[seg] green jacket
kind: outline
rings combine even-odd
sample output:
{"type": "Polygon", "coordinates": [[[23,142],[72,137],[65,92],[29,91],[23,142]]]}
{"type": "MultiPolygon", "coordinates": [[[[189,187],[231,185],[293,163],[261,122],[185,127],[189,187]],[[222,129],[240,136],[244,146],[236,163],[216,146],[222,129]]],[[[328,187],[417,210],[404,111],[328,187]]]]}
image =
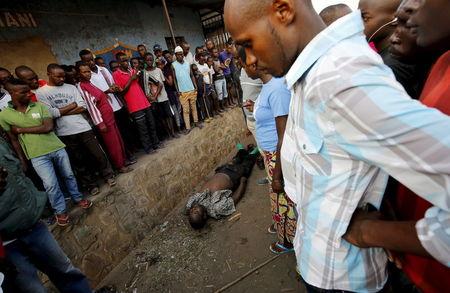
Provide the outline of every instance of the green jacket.
{"type": "Polygon", "coordinates": [[[0,192],[0,234],[3,240],[10,240],[16,237],[22,232],[30,228],[38,222],[45,206],[47,198],[46,193],[38,191],[30,179],[26,177],[22,170],[20,162],[13,153],[9,145],[4,139],[0,137],[0,167],[4,167],[8,171],[7,184],[4,190],[0,192]]]}

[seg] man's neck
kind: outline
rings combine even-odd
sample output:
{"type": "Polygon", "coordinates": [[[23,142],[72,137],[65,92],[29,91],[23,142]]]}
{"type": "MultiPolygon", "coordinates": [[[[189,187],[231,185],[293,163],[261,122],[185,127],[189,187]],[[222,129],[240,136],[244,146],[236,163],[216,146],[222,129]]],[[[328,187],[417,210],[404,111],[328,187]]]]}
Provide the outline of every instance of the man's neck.
{"type": "Polygon", "coordinates": [[[55,86],[53,87],[59,86],[55,84],[50,81],[48,81],[47,84],[49,86],[55,86]]]}
{"type": "Polygon", "coordinates": [[[263,83],[263,84],[267,84],[273,77],[272,75],[266,74],[261,74],[260,78],[263,83]]]}
{"type": "Polygon", "coordinates": [[[12,103],[14,108],[15,109],[20,112],[25,112],[28,107],[30,103],[31,102],[25,103],[23,104],[17,101],[13,101],[12,103]]]}
{"type": "Polygon", "coordinates": [[[130,68],[125,68],[119,67],[119,69],[120,71],[128,73],[128,69],[130,68]]]}

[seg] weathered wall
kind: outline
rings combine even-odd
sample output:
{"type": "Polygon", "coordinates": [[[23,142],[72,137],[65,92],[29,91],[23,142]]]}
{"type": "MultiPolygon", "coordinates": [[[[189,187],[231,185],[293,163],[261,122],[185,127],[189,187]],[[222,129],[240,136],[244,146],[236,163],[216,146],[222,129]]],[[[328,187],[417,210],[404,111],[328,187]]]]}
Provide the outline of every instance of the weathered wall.
{"type": "Polygon", "coordinates": [[[56,227],[53,232],[60,244],[72,260],[89,278],[94,286],[123,259],[154,226],[163,223],[164,216],[168,214],[180,201],[185,201],[188,194],[234,149],[237,142],[243,140],[245,136],[245,126],[241,109],[235,109],[226,113],[223,117],[215,119],[201,130],[195,129],[188,135],[171,142],[163,149],[152,155],[141,157],[133,172],[119,176],[117,185],[107,195],[103,194],[96,199],[94,207],[81,217],[78,222],[69,228],[63,229],[56,227]]]}
{"type": "MultiPolygon", "coordinates": [[[[78,60],[78,52],[82,49],[88,48],[95,51],[114,45],[117,39],[124,43],[135,46],[141,43],[146,44],[149,50],[156,42],[166,48],[165,37],[169,37],[170,33],[164,17],[163,10],[158,1],[130,0],[126,1],[100,0],[93,1],[85,0],[63,1],[54,0],[32,1],[17,0],[17,1],[0,1],[0,41],[21,40],[38,36],[44,38],[51,48],[53,54],[60,63],[71,64],[78,60]],[[37,27],[16,27],[6,20],[4,11],[32,13],[37,27]]],[[[185,7],[169,7],[176,36],[182,36],[195,47],[203,43],[203,33],[198,13],[192,9],[185,7]]],[[[33,55],[35,52],[29,50],[28,54],[33,55]]],[[[11,16],[17,20],[15,13],[11,16]]],[[[4,63],[0,59],[0,66],[4,63]]],[[[22,58],[18,54],[16,58],[22,58]]]]}

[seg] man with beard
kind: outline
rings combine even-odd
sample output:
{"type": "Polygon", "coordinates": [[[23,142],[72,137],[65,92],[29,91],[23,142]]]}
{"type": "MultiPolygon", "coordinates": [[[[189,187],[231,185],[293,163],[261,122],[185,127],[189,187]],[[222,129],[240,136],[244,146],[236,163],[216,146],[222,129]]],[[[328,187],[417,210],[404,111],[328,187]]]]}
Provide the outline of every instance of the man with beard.
{"type": "MultiPolygon", "coordinates": [[[[382,248],[361,248],[353,233],[346,233],[352,217],[358,215],[360,209],[379,208],[389,174],[432,204],[436,210],[448,218],[450,190],[450,139],[446,133],[450,125],[450,118],[411,99],[395,79],[391,71],[368,45],[363,32],[364,28],[360,11],[344,16],[338,23],[327,28],[314,9],[311,0],[253,0],[249,1],[225,0],[225,23],[236,43],[245,47],[247,55],[246,62],[279,77],[286,75],[287,86],[292,90],[292,100],[281,153],[281,160],[286,191],[297,205],[298,214],[302,215],[298,222],[294,243],[299,271],[309,292],[324,292],[334,290],[376,292],[383,289],[387,281],[386,267],[387,257],[382,248]]],[[[384,247],[427,256],[430,252],[423,239],[418,238],[425,233],[411,222],[389,225],[377,222],[383,229],[384,247]]]]}

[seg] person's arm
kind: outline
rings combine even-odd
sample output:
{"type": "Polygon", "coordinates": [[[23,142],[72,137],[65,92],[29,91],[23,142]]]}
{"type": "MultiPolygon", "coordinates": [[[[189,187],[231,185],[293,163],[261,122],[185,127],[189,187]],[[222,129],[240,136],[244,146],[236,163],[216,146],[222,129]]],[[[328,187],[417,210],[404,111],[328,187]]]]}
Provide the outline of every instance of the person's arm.
{"type": "Polygon", "coordinates": [[[247,184],[247,178],[245,177],[241,177],[240,182],[240,184],[237,189],[233,192],[232,197],[233,201],[235,205],[241,200],[245,192],[247,184]]]}
{"type": "Polygon", "coordinates": [[[121,90],[120,94],[125,95],[128,91],[130,87],[132,82],[138,78],[139,76],[138,72],[135,72],[130,78],[122,89],[122,92],[121,90]]]}
{"type": "Polygon", "coordinates": [[[12,126],[10,132],[16,135],[23,134],[44,134],[48,133],[52,131],[54,126],[53,124],[53,120],[50,118],[45,118],[42,123],[41,125],[33,127],[23,127],[25,128],[12,126]]]}
{"type": "Polygon", "coordinates": [[[174,79],[174,83],[178,93],[180,93],[177,80],[176,71],[173,65],[170,66],[172,66],[172,70],[174,79]]]}
{"type": "Polygon", "coordinates": [[[193,73],[191,69],[190,71],[190,74],[191,80],[194,86],[195,90],[198,90],[197,87],[196,81],[193,73]]]}
{"type": "Polygon", "coordinates": [[[283,179],[280,155],[281,151],[281,147],[283,142],[283,139],[287,121],[288,116],[286,115],[284,116],[279,116],[275,118],[277,133],[278,138],[277,149],[277,153],[275,167],[273,171],[272,184],[272,188],[275,193],[280,193],[284,191],[283,183],[283,179]]]}
{"type": "Polygon", "coordinates": [[[174,84],[174,79],[172,75],[168,74],[165,78],[165,81],[168,86],[173,86],[174,84]]]}
{"type": "MultiPolygon", "coordinates": [[[[340,77],[329,81],[333,84],[322,83],[320,89],[325,96],[330,88],[333,92],[324,105],[324,111],[318,114],[328,121],[327,128],[339,147],[354,158],[380,168],[418,195],[433,204],[442,217],[436,218],[437,225],[445,226],[445,219],[450,217],[450,137],[447,132],[450,127],[450,118],[439,111],[425,106],[409,98],[404,90],[393,80],[389,79],[379,66],[369,71],[364,69],[357,78],[342,76],[346,73],[335,74],[340,77]]],[[[362,224],[356,212],[344,239],[356,245],[361,244],[353,239],[366,239],[367,243],[385,248],[424,255],[421,245],[426,248],[425,240],[419,238],[416,223],[377,221],[370,221],[372,225],[362,224]]],[[[434,243],[441,243],[444,248],[450,251],[450,237],[444,233],[433,233],[433,227],[429,225],[420,233],[429,235],[427,242],[434,243]]],[[[450,253],[437,259],[446,265],[450,264],[450,253]]],[[[432,255],[432,250],[426,250],[432,255]]]]}
{"type": "Polygon", "coordinates": [[[28,163],[25,155],[18,139],[18,137],[17,135],[12,133],[9,131],[6,132],[10,140],[12,146],[18,158],[21,163],[23,171],[26,172],[28,168],[28,163]]]}
{"type": "Polygon", "coordinates": [[[74,102],[73,102],[68,105],[64,107],[58,109],[60,114],[59,117],[62,116],[69,115],[69,113],[77,108],[77,104],[74,102]]]}

